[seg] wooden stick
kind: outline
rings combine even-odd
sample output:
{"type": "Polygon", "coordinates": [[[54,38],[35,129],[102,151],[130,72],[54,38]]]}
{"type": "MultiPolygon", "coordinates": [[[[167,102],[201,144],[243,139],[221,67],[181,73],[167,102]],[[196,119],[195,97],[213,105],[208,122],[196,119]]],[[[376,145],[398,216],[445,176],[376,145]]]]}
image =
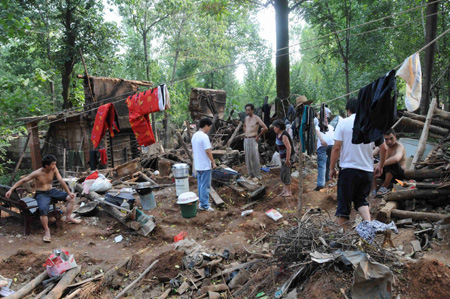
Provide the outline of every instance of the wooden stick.
{"type": "Polygon", "coordinates": [[[80,265],[75,268],[68,270],[57,284],[48,295],[47,295],[42,299],[59,299],[62,295],[64,291],[72,282],[74,278],[78,275],[81,270],[81,265],[80,265]]]}
{"type": "Polygon", "coordinates": [[[302,143],[303,142],[299,141],[299,146],[298,150],[299,154],[299,163],[298,167],[299,175],[298,182],[299,180],[298,202],[297,211],[298,231],[300,234],[300,227],[302,206],[303,186],[303,160],[302,143]]]}
{"type": "Polygon", "coordinates": [[[25,142],[24,146],[22,150],[21,155],[17,164],[14,169],[13,174],[12,172],[10,183],[9,181],[9,186],[12,186],[12,184],[15,178],[17,172],[20,166],[25,154],[26,150],[28,146],[29,141],[31,134],[32,133],[29,133],[25,142]]]}
{"type": "Polygon", "coordinates": [[[63,178],[67,177],[66,176],[66,148],[64,148],[63,153],[63,178]]]}
{"type": "Polygon", "coordinates": [[[41,284],[43,280],[47,279],[48,277],[47,271],[45,269],[45,271],[41,273],[41,274],[24,286],[19,290],[13,294],[5,298],[10,299],[17,299],[22,298],[27,294],[31,292],[34,289],[40,284],[41,284]]]}
{"type": "Polygon", "coordinates": [[[191,138],[190,126],[190,122],[189,120],[190,119],[186,120],[187,128],[187,133],[189,141],[191,141],[192,136],[191,138]]]}
{"type": "Polygon", "coordinates": [[[82,59],[82,62],[84,66],[86,77],[88,82],[88,86],[92,97],[92,100],[95,104],[96,100],[94,96],[93,91],[91,86],[89,77],[88,72],[86,65],[81,48],[80,49],[80,55],[82,59]]]}
{"type": "Polygon", "coordinates": [[[104,276],[102,272],[101,274],[99,274],[95,276],[90,278],[74,284],[69,285],[68,287],[76,287],[84,284],[91,281],[99,279],[104,276]]]}
{"type": "Polygon", "coordinates": [[[69,295],[63,298],[65,299],[69,299],[73,298],[79,293],[83,290],[83,288],[79,288],[73,292],[69,295]]]}
{"type": "Polygon", "coordinates": [[[122,297],[125,293],[132,289],[137,283],[138,282],[148,273],[159,260],[156,260],[136,279],[129,285],[116,296],[115,295],[114,299],[118,299],[122,297]]]}
{"type": "Polygon", "coordinates": [[[55,285],[55,283],[49,283],[51,284],[47,286],[44,290],[34,297],[35,299],[39,299],[48,293],[55,285]]]}
{"type": "Polygon", "coordinates": [[[407,211],[395,209],[394,208],[391,212],[391,216],[393,217],[400,218],[410,218],[418,220],[422,220],[437,221],[441,220],[447,217],[445,214],[434,213],[420,212],[407,211]]]}
{"type": "Polygon", "coordinates": [[[186,153],[188,156],[188,157],[193,164],[193,158],[191,154],[189,149],[188,148],[181,135],[179,132],[176,132],[176,135],[179,141],[183,147],[186,152],[186,153]]]}
{"type": "Polygon", "coordinates": [[[415,166],[421,157],[425,149],[426,143],[428,138],[429,128],[431,121],[436,105],[436,97],[433,97],[432,101],[429,108],[425,124],[423,128],[419,142],[419,144],[417,148],[416,153],[411,164],[410,169],[414,169],[415,166]]]}
{"type": "Polygon", "coordinates": [[[229,148],[230,148],[231,144],[234,140],[236,137],[236,136],[240,130],[242,126],[242,122],[240,122],[238,126],[236,128],[232,135],[226,144],[226,147],[229,148]]]}

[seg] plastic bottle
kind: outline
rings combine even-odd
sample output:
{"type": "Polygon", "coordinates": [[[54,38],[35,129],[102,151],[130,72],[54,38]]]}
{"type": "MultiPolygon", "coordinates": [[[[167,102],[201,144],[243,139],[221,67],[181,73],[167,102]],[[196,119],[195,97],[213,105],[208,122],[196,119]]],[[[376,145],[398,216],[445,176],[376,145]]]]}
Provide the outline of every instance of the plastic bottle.
{"type": "MultiPolygon", "coordinates": [[[[128,200],[124,199],[122,205],[121,203],[120,207],[125,209],[130,210],[130,206],[127,201],[128,200]]],[[[129,213],[125,210],[121,210],[121,212],[127,214],[125,213],[129,213]]]]}

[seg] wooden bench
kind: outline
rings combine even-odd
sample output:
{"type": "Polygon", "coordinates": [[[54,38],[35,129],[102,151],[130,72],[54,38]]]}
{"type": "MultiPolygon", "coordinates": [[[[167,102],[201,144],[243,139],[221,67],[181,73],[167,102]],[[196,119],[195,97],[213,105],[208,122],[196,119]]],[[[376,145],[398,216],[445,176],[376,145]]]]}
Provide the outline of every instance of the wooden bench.
{"type": "MultiPolygon", "coordinates": [[[[15,189],[11,194],[10,198],[6,198],[6,194],[11,187],[3,185],[0,185],[0,219],[1,217],[1,211],[8,213],[13,216],[23,220],[25,228],[24,233],[25,235],[29,235],[31,231],[31,224],[35,217],[39,217],[38,205],[36,199],[31,197],[25,197],[21,198],[15,189]]],[[[50,210],[48,214],[48,218],[53,217],[57,220],[57,226],[60,227],[61,225],[61,214],[60,210],[56,206],[56,202],[52,201],[50,205],[50,210]]]]}

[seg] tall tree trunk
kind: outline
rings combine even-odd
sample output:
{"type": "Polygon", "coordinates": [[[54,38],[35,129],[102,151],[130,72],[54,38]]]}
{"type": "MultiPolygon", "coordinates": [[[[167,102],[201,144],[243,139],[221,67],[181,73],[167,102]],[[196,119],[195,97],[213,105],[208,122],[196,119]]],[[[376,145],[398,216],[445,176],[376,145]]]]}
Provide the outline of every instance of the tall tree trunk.
{"type": "Polygon", "coordinates": [[[67,57],[65,58],[64,67],[62,74],[62,83],[63,91],[62,89],[63,103],[63,109],[66,109],[72,107],[72,104],[70,100],[70,82],[71,76],[75,62],[75,45],[76,37],[73,31],[72,26],[72,10],[71,1],[67,0],[66,2],[67,8],[66,6],[65,24],[64,24],[66,32],[65,31],[67,42],[66,49],[67,57]]]}
{"type": "MultiPolygon", "coordinates": [[[[350,40],[349,36],[350,34],[350,30],[346,30],[346,42],[345,57],[344,61],[345,65],[346,85],[346,94],[350,93],[349,72],[349,55],[350,44],[349,46],[350,40]]],[[[347,9],[347,1],[345,1],[346,25],[346,29],[350,28],[351,14],[351,4],[350,0],[349,0],[349,4],[347,9]]],[[[348,94],[346,98],[348,102],[350,98],[348,94]]]]}
{"type": "Polygon", "coordinates": [[[275,10],[276,20],[276,49],[277,47],[276,56],[276,76],[277,98],[284,99],[289,97],[290,93],[290,76],[289,69],[290,71],[289,52],[289,11],[288,0],[275,0],[274,6],[275,10]]]}
{"type": "MultiPolygon", "coordinates": [[[[146,67],[146,80],[149,81],[150,81],[149,67],[148,54],[148,50],[147,37],[148,31],[146,30],[145,29],[142,33],[143,42],[144,52],[144,59],[146,67]]],[[[155,115],[153,112],[151,115],[152,126],[156,142],[157,141],[159,140],[158,136],[158,133],[156,125],[155,115]]]]}
{"type": "MultiPolygon", "coordinates": [[[[425,115],[427,114],[430,105],[431,83],[434,60],[435,53],[436,49],[436,43],[434,43],[425,49],[425,56],[423,76],[422,95],[420,106],[420,114],[425,115]]],[[[430,43],[436,37],[437,27],[437,15],[439,2],[435,2],[427,6],[426,31],[426,36],[425,40],[426,44],[430,43]]],[[[435,1],[433,0],[428,0],[428,3],[435,1]]]]}
{"type": "MultiPolygon", "coordinates": [[[[447,102],[445,106],[445,111],[450,111],[450,85],[449,83],[448,85],[447,102]]],[[[450,83],[450,69],[449,67],[448,74],[448,82],[450,83]]]]}

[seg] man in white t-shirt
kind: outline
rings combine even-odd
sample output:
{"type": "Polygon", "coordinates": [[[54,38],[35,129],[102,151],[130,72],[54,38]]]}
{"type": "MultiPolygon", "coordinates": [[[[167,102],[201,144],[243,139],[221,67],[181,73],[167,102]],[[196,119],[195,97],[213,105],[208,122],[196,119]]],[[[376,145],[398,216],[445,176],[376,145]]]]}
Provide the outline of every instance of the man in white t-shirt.
{"type": "Polygon", "coordinates": [[[325,118],[325,123],[328,128],[328,132],[320,132],[320,129],[318,125],[316,126],[317,144],[317,160],[318,170],[317,183],[316,187],[313,191],[318,191],[324,188],[326,182],[330,181],[329,173],[329,169],[331,153],[331,150],[334,144],[334,128],[328,124],[328,120],[325,118]]]}
{"type": "Polygon", "coordinates": [[[340,121],[335,129],[334,136],[335,143],[332,150],[330,165],[330,177],[334,178],[337,174],[335,168],[339,156],[340,154],[340,171],[338,181],[337,199],[338,203],[336,214],[338,221],[341,226],[348,221],[350,215],[352,201],[356,209],[365,221],[371,221],[370,217],[369,204],[366,200],[370,192],[373,174],[378,178],[382,173],[386,157],[387,148],[383,138],[375,142],[376,145],[380,147],[380,161],[374,170],[373,155],[374,143],[367,144],[352,144],[353,127],[358,105],[358,99],[350,99],[347,103],[346,108],[348,117],[340,121]]]}
{"type": "Polygon", "coordinates": [[[209,195],[211,184],[211,177],[212,169],[217,168],[213,158],[211,144],[207,134],[213,124],[210,118],[202,118],[199,123],[199,129],[193,136],[191,140],[193,150],[194,162],[194,167],[197,173],[198,192],[200,201],[199,206],[199,210],[207,211],[211,212],[215,210],[210,207],[209,200],[209,195]]]}

